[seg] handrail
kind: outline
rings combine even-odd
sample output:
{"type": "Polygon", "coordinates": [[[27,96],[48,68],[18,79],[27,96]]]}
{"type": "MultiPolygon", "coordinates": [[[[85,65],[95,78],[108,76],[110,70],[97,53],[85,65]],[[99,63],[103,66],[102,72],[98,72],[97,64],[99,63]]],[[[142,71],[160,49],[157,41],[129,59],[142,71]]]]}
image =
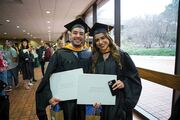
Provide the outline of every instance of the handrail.
{"type": "Polygon", "coordinates": [[[173,75],[165,73],[155,71],[151,70],[138,67],[137,66],[140,77],[149,81],[157,83],[164,86],[169,87],[173,89],[180,90],[180,75],[173,75]]]}

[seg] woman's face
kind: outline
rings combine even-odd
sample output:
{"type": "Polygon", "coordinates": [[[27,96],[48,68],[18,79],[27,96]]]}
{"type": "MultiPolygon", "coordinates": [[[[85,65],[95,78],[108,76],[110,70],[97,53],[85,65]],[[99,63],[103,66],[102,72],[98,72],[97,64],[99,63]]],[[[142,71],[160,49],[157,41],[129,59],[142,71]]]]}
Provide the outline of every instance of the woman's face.
{"type": "Polygon", "coordinates": [[[73,30],[72,28],[71,35],[71,41],[73,46],[76,47],[80,47],[84,42],[85,37],[85,33],[84,29],[80,28],[74,28],[73,30]]]}
{"type": "Polygon", "coordinates": [[[26,47],[27,46],[27,42],[25,41],[23,41],[23,46],[26,47]]]}
{"type": "Polygon", "coordinates": [[[104,53],[109,51],[109,41],[107,37],[102,33],[99,33],[94,36],[96,47],[97,45],[97,49],[98,47],[102,53],[104,53]]]}

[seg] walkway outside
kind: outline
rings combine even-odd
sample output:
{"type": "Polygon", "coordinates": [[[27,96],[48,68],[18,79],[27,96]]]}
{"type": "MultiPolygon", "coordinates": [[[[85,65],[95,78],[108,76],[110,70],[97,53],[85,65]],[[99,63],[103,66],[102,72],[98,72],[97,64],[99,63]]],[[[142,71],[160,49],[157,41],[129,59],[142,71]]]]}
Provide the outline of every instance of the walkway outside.
{"type": "MultiPolygon", "coordinates": [[[[155,83],[145,80],[142,79],[142,85],[143,87],[140,99],[138,103],[138,107],[139,106],[146,111],[155,117],[160,120],[168,120],[168,117],[169,119],[171,113],[172,95],[173,91],[172,89],[155,83]]],[[[175,58],[176,57],[172,57],[166,56],[165,57],[159,56],[132,56],[133,59],[136,65],[136,66],[153,70],[171,74],[174,74],[175,58]]]]}

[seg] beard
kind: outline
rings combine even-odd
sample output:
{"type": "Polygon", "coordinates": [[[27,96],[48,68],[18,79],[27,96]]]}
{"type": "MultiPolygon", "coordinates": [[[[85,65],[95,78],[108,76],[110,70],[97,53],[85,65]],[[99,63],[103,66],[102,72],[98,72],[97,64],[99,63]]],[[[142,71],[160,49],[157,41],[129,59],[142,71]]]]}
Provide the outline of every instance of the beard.
{"type": "Polygon", "coordinates": [[[75,47],[81,47],[83,45],[83,41],[77,42],[78,41],[73,41],[71,42],[74,48],[75,47]]]}

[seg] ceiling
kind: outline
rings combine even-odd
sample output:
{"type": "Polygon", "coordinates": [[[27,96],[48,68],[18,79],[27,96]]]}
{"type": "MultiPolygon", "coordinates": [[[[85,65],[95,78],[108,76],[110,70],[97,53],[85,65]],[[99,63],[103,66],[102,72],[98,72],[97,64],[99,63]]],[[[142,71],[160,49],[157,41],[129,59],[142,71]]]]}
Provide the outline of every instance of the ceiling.
{"type": "Polygon", "coordinates": [[[81,14],[96,0],[0,0],[0,39],[20,39],[24,38],[31,39],[49,41],[53,41],[58,39],[65,30],[64,25],[73,20],[74,20],[76,16],[81,14]],[[50,13],[47,12],[49,11],[50,13]]]}

